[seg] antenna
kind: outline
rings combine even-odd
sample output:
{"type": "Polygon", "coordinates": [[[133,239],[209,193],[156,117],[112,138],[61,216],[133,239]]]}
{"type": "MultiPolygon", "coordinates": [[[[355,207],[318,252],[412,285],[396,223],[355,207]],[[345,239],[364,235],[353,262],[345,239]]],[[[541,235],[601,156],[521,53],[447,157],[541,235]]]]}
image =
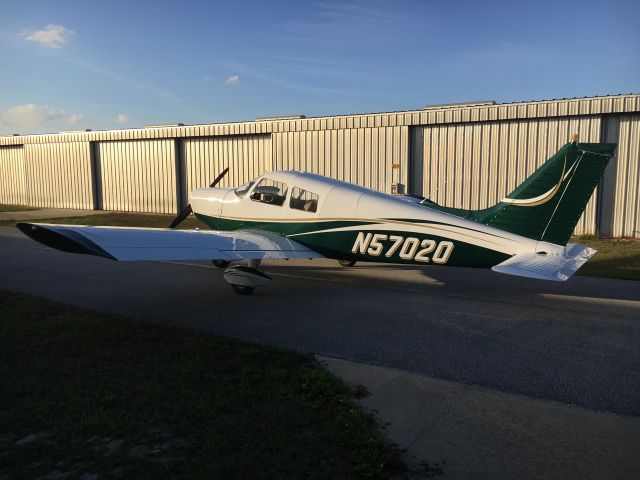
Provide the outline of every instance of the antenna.
{"type": "MultiPolygon", "coordinates": [[[[446,185],[448,180],[445,180],[443,184],[442,185],[438,187],[425,198],[425,200],[430,200],[432,195],[433,195],[438,192],[438,190],[442,187],[446,185]]],[[[421,204],[425,201],[423,200],[419,203],[421,204]]]]}

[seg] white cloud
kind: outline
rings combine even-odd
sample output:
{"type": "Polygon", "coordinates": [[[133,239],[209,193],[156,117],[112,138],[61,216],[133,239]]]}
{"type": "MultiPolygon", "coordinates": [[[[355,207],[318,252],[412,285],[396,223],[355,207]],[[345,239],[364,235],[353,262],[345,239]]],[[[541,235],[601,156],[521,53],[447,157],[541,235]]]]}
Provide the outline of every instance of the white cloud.
{"type": "Polygon", "coordinates": [[[84,116],[80,114],[72,114],[69,119],[69,124],[72,125],[78,125],[84,118],[84,116]]]}
{"type": "Polygon", "coordinates": [[[123,124],[129,122],[129,118],[128,115],[121,113],[117,115],[115,121],[117,122],[115,123],[123,124]]]}
{"type": "Polygon", "coordinates": [[[33,104],[26,104],[24,105],[14,106],[3,112],[2,117],[4,123],[11,125],[36,126],[41,125],[47,122],[58,119],[64,115],[64,111],[60,109],[48,106],[40,106],[33,104]]]}
{"type": "Polygon", "coordinates": [[[233,75],[229,77],[223,82],[227,85],[234,86],[239,84],[240,80],[239,76],[237,75],[233,75]]]}
{"type": "Polygon", "coordinates": [[[65,26],[49,24],[44,29],[35,31],[25,31],[20,34],[28,41],[37,43],[48,48],[60,48],[68,44],[71,38],[76,33],[73,31],[65,28],[65,26]]]}
{"type": "Polygon", "coordinates": [[[213,63],[226,69],[233,70],[255,79],[290,89],[300,91],[311,94],[316,94],[320,95],[327,94],[336,94],[353,95],[354,93],[322,87],[297,83],[271,76],[265,73],[261,69],[252,66],[215,60],[213,60],[213,63]]]}

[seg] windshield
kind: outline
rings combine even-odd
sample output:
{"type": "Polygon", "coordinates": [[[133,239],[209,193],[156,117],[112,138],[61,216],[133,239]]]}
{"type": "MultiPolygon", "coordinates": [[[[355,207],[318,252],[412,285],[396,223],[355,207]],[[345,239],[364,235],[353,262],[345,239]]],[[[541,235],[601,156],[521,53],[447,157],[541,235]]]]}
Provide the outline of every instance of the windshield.
{"type": "Polygon", "coordinates": [[[243,198],[246,194],[248,192],[255,182],[254,181],[250,181],[235,189],[235,194],[243,198]]]}

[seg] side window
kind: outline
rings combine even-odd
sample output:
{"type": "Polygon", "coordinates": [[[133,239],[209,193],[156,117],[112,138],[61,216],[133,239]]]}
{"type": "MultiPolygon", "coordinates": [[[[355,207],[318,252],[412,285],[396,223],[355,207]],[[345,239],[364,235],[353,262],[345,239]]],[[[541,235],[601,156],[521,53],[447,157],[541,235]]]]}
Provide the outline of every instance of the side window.
{"type": "Polygon", "coordinates": [[[282,206],[286,197],[288,188],[286,184],[266,178],[263,178],[254,189],[251,194],[251,200],[258,202],[265,203],[273,205],[282,206]]]}
{"type": "Polygon", "coordinates": [[[300,210],[311,212],[316,212],[318,204],[318,195],[308,191],[301,189],[297,187],[293,187],[290,203],[290,208],[300,210]]]}

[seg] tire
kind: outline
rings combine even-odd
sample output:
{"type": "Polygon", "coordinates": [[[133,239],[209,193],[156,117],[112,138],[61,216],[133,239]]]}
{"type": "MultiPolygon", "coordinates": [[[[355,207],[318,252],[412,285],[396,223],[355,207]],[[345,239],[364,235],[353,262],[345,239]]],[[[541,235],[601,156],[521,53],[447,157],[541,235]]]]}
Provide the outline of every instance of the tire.
{"type": "Polygon", "coordinates": [[[235,292],[236,293],[240,295],[249,295],[254,292],[254,287],[246,286],[241,285],[231,284],[231,286],[235,292]]]}
{"type": "Polygon", "coordinates": [[[356,264],[356,260],[351,259],[349,260],[339,260],[339,264],[344,267],[352,267],[356,264]]]}
{"type": "Polygon", "coordinates": [[[219,260],[212,260],[213,265],[214,265],[219,268],[226,268],[228,267],[230,263],[229,261],[219,260]]]}

